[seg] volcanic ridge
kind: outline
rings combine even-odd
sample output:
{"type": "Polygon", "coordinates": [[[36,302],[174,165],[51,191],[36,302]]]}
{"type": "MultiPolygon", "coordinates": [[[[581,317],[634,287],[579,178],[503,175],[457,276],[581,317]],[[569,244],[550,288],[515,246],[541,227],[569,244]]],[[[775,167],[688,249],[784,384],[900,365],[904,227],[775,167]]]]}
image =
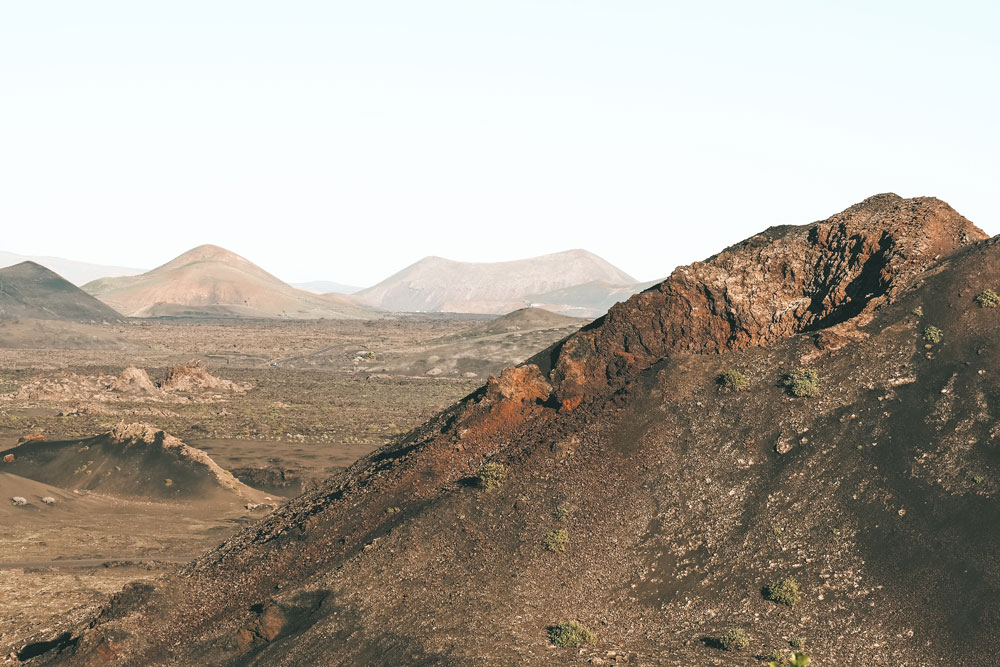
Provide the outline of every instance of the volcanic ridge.
{"type": "Polygon", "coordinates": [[[818,664],[976,664],[1000,651],[1000,433],[997,416],[1000,399],[1000,310],[982,295],[1000,288],[1000,245],[940,200],[883,194],[814,224],[771,228],[674,274],[519,366],[507,368],[475,393],[189,564],[179,575],[122,591],[89,624],[23,647],[20,654],[41,664],[407,665],[612,664],[790,664],[792,646],[818,664]]]}

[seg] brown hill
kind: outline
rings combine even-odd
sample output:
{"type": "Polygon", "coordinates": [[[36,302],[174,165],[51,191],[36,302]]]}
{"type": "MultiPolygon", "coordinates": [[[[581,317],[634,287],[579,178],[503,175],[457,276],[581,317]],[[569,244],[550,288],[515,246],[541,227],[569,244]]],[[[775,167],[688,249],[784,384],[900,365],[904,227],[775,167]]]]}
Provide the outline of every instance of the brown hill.
{"type": "Polygon", "coordinates": [[[637,281],[599,257],[584,250],[572,250],[523,260],[489,263],[458,262],[438,257],[426,257],[376,285],[357,292],[355,296],[365,303],[382,310],[398,312],[454,312],[500,314],[528,306],[537,306],[558,312],[571,311],[574,316],[596,316],[606,311],[604,304],[612,294],[620,297],[610,302],[628,297],[637,281]],[[558,300],[548,301],[549,293],[589,284],[587,289],[560,293],[558,300]]]}
{"type": "Polygon", "coordinates": [[[132,317],[235,317],[311,319],[320,318],[364,318],[373,315],[370,309],[344,299],[335,301],[289,286],[244,258],[217,246],[202,245],[149,272],[136,276],[100,279],[83,285],[86,291],[132,317]]]}
{"type": "Polygon", "coordinates": [[[670,277],[522,366],[509,368],[465,400],[198,559],[175,578],[122,592],[88,626],[21,651],[51,664],[396,664],[425,665],[718,664],[759,665],[759,658],[801,643],[816,665],[979,664],[1000,649],[1000,464],[996,406],[1000,403],[1000,311],[987,291],[1000,289],[1000,246],[939,200],[879,195],[819,223],[768,230],[701,263],[677,269],[670,277]],[[555,647],[551,640],[572,637],[554,626],[574,620],[594,630],[580,647],[555,647]],[[744,651],[723,652],[720,640],[733,627],[748,637],[744,651]]]}
{"type": "Polygon", "coordinates": [[[0,269],[0,320],[28,319],[91,323],[119,322],[123,319],[119,313],[43,266],[30,261],[0,269]]]}
{"type": "Polygon", "coordinates": [[[69,490],[86,490],[105,495],[155,500],[214,501],[227,498],[235,502],[246,501],[262,503],[264,494],[243,484],[221,468],[203,451],[189,446],[172,436],[145,424],[126,424],[122,422],[105,434],[90,439],[55,442],[32,440],[0,453],[3,471],[23,478],[69,490]]]}

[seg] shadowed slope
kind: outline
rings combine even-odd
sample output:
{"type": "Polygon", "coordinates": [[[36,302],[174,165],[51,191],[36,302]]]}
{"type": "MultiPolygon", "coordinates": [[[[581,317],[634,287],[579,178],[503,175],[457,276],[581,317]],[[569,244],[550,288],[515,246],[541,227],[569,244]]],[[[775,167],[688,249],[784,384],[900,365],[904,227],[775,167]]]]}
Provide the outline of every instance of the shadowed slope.
{"type": "Polygon", "coordinates": [[[27,319],[68,321],[89,323],[94,322],[120,322],[122,318],[120,314],[47,268],[30,261],[0,269],[0,319],[23,318],[27,319]]]}

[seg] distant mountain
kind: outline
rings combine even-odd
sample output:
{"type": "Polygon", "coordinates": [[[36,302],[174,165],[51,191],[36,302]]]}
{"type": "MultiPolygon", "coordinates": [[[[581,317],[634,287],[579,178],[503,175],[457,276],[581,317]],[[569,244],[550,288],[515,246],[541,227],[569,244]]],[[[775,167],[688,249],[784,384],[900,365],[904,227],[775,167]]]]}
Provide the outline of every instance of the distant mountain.
{"type": "Polygon", "coordinates": [[[49,269],[34,262],[27,261],[10,267],[0,269],[0,320],[20,319],[53,320],[79,322],[117,322],[122,320],[122,315],[85,292],[49,269]]]}
{"type": "Polygon", "coordinates": [[[142,273],[144,269],[99,265],[56,257],[40,256],[26,256],[13,253],[0,251],[0,267],[7,267],[26,261],[31,261],[49,268],[70,282],[78,286],[99,278],[136,275],[142,273]]]}
{"type": "Polygon", "coordinates": [[[317,295],[292,287],[240,256],[217,246],[202,245],[149,272],[137,276],[100,279],[84,285],[85,290],[124,313],[136,317],[232,317],[314,319],[320,318],[343,319],[368,317],[372,312],[365,307],[342,300],[325,299],[317,295]]]}
{"type": "Polygon", "coordinates": [[[302,283],[291,283],[292,286],[303,290],[319,294],[327,294],[331,293],[342,294],[353,294],[363,289],[361,286],[352,286],[330,281],[324,281],[313,281],[302,283]]]}
{"type": "Polygon", "coordinates": [[[438,257],[426,257],[374,286],[356,293],[358,299],[380,309],[401,312],[461,312],[499,314],[530,306],[586,317],[600,315],[607,310],[604,304],[627,298],[638,281],[601,258],[584,250],[572,250],[523,260],[489,263],[458,262],[438,257]],[[550,294],[587,284],[583,301],[575,302],[566,293],[564,303],[546,300],[550,294]]]}

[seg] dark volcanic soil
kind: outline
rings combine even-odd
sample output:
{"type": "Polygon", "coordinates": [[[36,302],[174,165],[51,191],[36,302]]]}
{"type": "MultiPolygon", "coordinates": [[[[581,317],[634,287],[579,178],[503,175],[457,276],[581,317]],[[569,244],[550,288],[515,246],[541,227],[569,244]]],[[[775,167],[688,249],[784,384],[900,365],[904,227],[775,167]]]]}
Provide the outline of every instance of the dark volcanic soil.
{"type": "Polygon", "coordinates": [[[612,309],[609,315],[520,367],[511,368],[463,401],[196,560],[175,577],[128,588],[110,601],[92,622],[61,638],[40,636],[20,654],[41,664],[357,665],[362,664],[761,664],[759,659],[801,637],[815,665],[985,665],[1000,649],[1000,425],[1000,308],[979,307],[975,295],[1000,288],[1000,238],[990,239],[940,201],[880,195],[818,224],[772,229],[699,264],[680,268],[666,282],[612,309]],[[558,649],[547,640],[549,625],[577,619],[596,632],[596,644],[558,649]],[[767,585],[794,576],[803,596],[793,607],[765,599],[767,585]],[[810,368],[819,380],[811,396],[792,396],[782,379],[797,368],[810,368]],[[474,478],[486,461],[506,465],[507,475],[492,491],[474,478]],[[734,626],[750,635],[746,651],[724,652],[717,639],[734,626]],[[744,373],[748,387],[728,391],[716,379],[729,369],[744,373]],[[569,538],[564,552],[547,550],[546,534],[561,527],[569,538]]]}

